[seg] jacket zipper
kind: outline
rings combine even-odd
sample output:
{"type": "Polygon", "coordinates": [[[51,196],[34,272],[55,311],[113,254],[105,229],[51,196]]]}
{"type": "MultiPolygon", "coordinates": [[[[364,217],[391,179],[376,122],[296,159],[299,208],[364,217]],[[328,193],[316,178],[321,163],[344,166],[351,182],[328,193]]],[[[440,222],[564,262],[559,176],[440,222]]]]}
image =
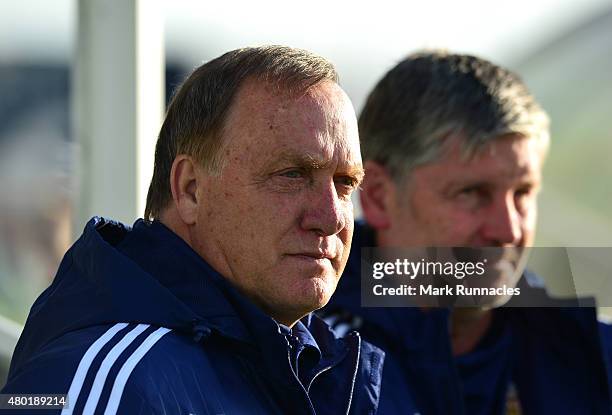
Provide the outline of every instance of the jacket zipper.
{"type": "Polygon", "coordinates": [[[349,398],[346,414],[348,415],[351,407],[354,390],[357,374],[358,373],[360,356],[361,349],[360,345],[361,341],[360,335],[355,330],[349,335],[357,338],[357,353],[355,365],[355,369],[351,383],[351,386],[349,398]]]}
{"type": "MultiPolygon", "coordinates": [[[[358,332],[352,331],[349,335],[357,338],[357,355],[355,364],[355,368],[352,379],[350,392],[346,414],[348,415],[350,410],[356,379],[357,374],[359,369],[360,351],[360,345],[361,339],[358,332]]],[[[316,373],[311,380],[308,386],[307,393],[314,381],[319,375],[332,368],[334,364],[327,366],[316,373]]]]}
{"type": "Polygon", "coordinates": [[[301,382],[294,369],[291,360],[291,348],[293,347],[287,338],[285,338],[288,347],[287,350],[287,354],[289,366],[294,377],[302,389],[307,399],[309,406],[311,414],[316,415],[316,412],[313,405],[307,390],[301,382]]]}

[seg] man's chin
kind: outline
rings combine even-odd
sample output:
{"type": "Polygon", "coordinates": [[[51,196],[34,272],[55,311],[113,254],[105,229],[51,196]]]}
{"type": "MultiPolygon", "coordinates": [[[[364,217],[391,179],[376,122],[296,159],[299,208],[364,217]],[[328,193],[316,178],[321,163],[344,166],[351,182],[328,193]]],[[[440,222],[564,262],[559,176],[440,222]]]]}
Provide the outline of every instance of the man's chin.
{"type": "Polygon", "coordinates": [[[328,303],[336,288],[337,280],[322,276],[308,278],[302,285],[302,290],[295,293],[295,298],[300,298],[305,299],[299,302],[308,307],[310,312],[323,307],[328,303]]]}

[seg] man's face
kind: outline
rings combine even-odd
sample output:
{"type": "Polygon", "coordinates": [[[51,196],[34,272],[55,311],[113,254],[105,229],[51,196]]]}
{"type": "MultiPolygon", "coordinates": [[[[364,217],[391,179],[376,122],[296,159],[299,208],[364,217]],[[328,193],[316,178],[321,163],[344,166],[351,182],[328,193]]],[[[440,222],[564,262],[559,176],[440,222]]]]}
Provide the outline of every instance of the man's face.
{"type": "MultiPolygon", "coordinates": [[[[546,152],[546,146],[539,141],[510,135],[495,139],[467,159],[462,155],[461,141],[456,138],[448,142],[438,160],[415,168],[401,187],[393,184],[394,192],[388,207],[388,228],[379,232],[379,244],[384,246],[413,247],[501,247],[508,249],[494,251],[496,255],[504,255],[517,268],[522,257],[521,249],[510,249],[533,246],[537,212],[536,198],[540,187],[542,163],[546,152]]],[[[518,272],[512,276],[494,277],[496,285],[503,283],[515,285],[518,272]]],[[[491,255],[493,251],[487,250],[487,255],[491,255]]]]}
{"type": "Polygon", "coordinates": [[[438,246],[493,247],[517,247],[532,246],[534,239],[537,211],[537,195],[540,188],[542,164],[546,148],[535,139],[527,139],[516,136],[505,136],[496,139],[467,159],[462,155],[461,142],[456,139],[451,141],[437,161],[415,168],[406,181],[402,190],[398,191],[397,202],[392,210],[392,226],[397,227],[396,242],[401,246],[438,246]]]}
{"type": "Polygon", "coordinates": [[[287,95],[262,82],[247,82],[239,91],[226,121],[223,136],[227,143],[224,152],[225,165],[219,177],[208,176],[199,190],[208,202],[200,208],[194,236],[194,247],[209,263],[266,312],[280,322],[290,324],[309,312],[325,305],[333,293],[348,258],[353,229],[353,207],[350,196],[362,179],[363,174],[355,114],[347,95],[334,83],[325,81],[309,89],[307,93],[297,96],[287,95]]]}

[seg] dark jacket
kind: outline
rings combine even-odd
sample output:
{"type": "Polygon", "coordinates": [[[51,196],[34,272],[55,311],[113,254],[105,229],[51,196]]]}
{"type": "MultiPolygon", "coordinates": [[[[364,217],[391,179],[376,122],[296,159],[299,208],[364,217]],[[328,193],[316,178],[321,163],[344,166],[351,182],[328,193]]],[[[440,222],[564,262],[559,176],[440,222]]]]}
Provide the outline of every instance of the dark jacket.
{"type": "MultiPolygon", "coordinates": [[[[492,326],[473,351],[453,358],[449,333],[449,310],[445,308],[434,309],[424,312],[417,308],[361,308],[360,303],[360,248],[375,245],[372,231],[358,223],[355,232],[350,260],[339,286],[327,307],[321,313],[339,334],[349,328],[359,330],[364,339],[386,351],[379,414],[464,415],[493,415],[506,413],[509,398],[521,407],[522,414],[611,414],[610,381],[612,377],[610,362],[612,352],[612,331],[610,326],[598,323],[595,307],[502,308],[494,310],[492,326]]],[[[534,285],[533,275],[520,281],[522,295],[527,290],[541,290],[530,295],[546,295],[543,289],[534,285]]]]}
{"type": "Polygon", "coordinates": [[[40,393],[67,394],[72,413],[160,414],[375,414],[378,399],[383,353],[364,342],[355,333],[338,340],[323,321],[312,315],[305,317],[290,330],[278,324],[242,296],[181,239],[160,223],[147,224],[139,219],[132,230],[123,225],[95,217],[87,225],[83,235],[66,254],[53,283],[34,303],[13,357],[7,384],[1,393],[40,393]]]}

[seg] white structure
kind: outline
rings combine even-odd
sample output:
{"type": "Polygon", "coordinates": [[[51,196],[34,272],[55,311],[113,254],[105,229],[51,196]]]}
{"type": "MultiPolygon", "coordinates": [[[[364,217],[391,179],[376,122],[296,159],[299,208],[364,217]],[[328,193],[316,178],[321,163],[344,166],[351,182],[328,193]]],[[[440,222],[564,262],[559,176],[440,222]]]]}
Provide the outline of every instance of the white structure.
{"type": "Polygon", "coordinates": [[[164,100],[164,63],[163,14],[159,0],[78,0],[77,47],[73,81],[73,128],[79,151],[77,173],[79,196],[75,212],[74,233],[79,233],[88,219],[94,215],[108,216],[129,224],[143,214],[147,190],[153,168],[154,145],[162,119],[164,100]]]}

